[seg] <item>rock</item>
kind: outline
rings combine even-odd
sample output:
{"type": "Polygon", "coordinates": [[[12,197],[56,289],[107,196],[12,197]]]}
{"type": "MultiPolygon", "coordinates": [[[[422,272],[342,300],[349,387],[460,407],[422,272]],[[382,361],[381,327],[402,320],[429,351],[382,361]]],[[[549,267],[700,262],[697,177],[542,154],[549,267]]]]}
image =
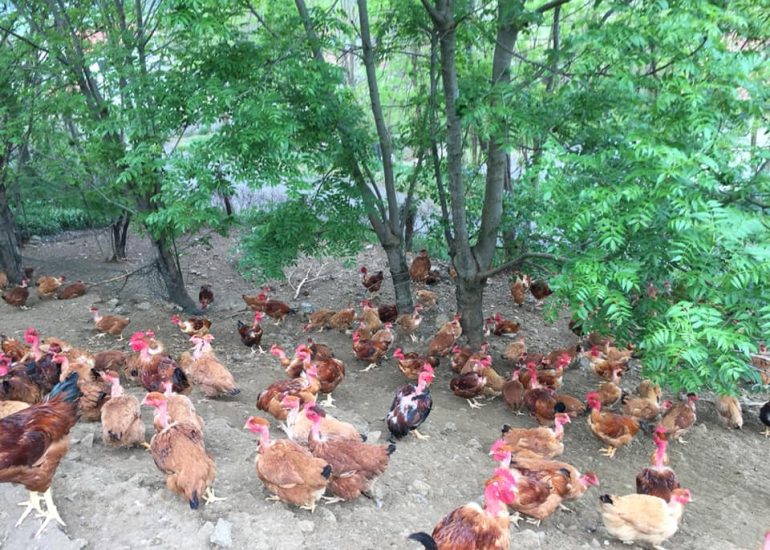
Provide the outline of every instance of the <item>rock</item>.
{"type": "Polygon", "coordinates": [[[318,511],[318,515],[322,518],[323,522],[328,523],[336,523],[337,519],[333,512],[327,508],[323,508],[318,511]]]}
{"type": "Polygon", "coordinates": [[[38,246],[42,244],[42,239],[40,236],[36,235],[32,235],[29,239],[27,244],[30,246],[38,246]]]}
{"type": "Polygon", "coordinates": [[[541,532],[537,532],[530,529],[526,529],[513,537],[517,548],[540,548],[545,537],[545,533],[541,532]]]}
{"type": "Polygon", "coordinates": [[[301,302],[300,306],[300,310],[305,314],[309,314],[314,312],[316,309],[314,305],[308,302],[301,302]]]}
{"type": "Polygon", "coordinates": [[[410,488],[418,494],[420,495],[427,496],[430,492],[431,488],[427,483],[418,479],[416,479],[411,483],[410,488]]]}
{"type": "Polygon", "coordinates": [[[382,434],[382,432],[378,430],[374,430],[376,431],[371,431],[366,434],[367,438],[367,443],[377,443],[379,440],[382,434]]]}
{"type": "Polygon", "coordinates": [[[456,432],[457,431],[457,427],[455,423],[453,422],[447,422],[444,426],[441,431],[443,434],[456,432]]]}
{"type": "Polygon", "coordinates": [[[595,538],[592,538],[591,543],[590,543],[593,548],[600,548],[601,546],[600,542],[595,538]]]}
{"type": "Polygon", "coordinates": [[[93,432],[87,434],[82,438],[81,443],[84,446],[89,448],[93,447],[94,440],[94,436],[93,432]]]}
{"type": "Polygon", "coordinates": [[[150,303],[146,301],[145,301],[135,305],[136,309],[143,311],[149,311],[152,307],[150,303]]]}
{"type": "Polygon", "coordinates": [[[471,438],[466,444],[467,447],[475,451],[478,451],[482,449],[482,445],[481,444],[477,439],[473,438],[471,438]]]}
{"type": "Polygon", "coordinates": [[[296,523],[302,533],[310,533],[314,531],[315,526],[313,521],[307,520],[303,520],[296,523]]]}
{"type": "Polygon", "coordinates": [[[119,301],[117,298],[113,298],[108,301],[107,302],[107,306],[110,308],[114,308],[118,305],[119,301]]]}
{"type": "Polygon", "coordinates": [[[700,434],[704,434],[704,435],[708,432],[708,428],[706,424],[704,422],[693,427],[693,432],[700,434]]]}
{"type": "Polygon", "coordinates": [[[214,524],[210,521],[206,521],[200,528],[198,531],[198,539],[203,541],[210,540],[211,537],[214,531],[214,524]]]}
{"type": "Polygon", "coordinates": [[[213,532],[210,537],[210,542],[216,546],[228,548],[232,546],[232,525],[229,521],[219,518],[213,532]]]}

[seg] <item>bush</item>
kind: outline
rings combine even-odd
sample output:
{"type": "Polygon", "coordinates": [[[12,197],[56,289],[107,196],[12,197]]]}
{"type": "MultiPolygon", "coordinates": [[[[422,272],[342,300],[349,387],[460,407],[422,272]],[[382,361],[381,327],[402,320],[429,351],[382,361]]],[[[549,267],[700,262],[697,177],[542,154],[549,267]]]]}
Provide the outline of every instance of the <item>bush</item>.
{"type": "Polygon", "coordinates": [[[54,235],[65,231],[86,229],[107,226],[110,222],[109,217],[102,213],[92,213],[84,209],[76,207],[62,207],[39,201],[33,201],[25,204],[22,210],[14,212],[17,227],[23,238],[27,238],[33,235],[54,235]]]}

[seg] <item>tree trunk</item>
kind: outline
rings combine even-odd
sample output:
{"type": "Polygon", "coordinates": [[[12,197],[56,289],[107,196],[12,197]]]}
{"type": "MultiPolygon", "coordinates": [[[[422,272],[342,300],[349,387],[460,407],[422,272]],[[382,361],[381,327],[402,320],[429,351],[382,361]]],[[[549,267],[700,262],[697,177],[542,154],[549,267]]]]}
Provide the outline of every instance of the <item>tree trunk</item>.
{"type": "Polygon", "coordinates": [[[180,306],[187,312],[195,314],[198,310],[196,303],[189,295],[186,290],[183,276],[178,261],[178,256],[172,239],[166,236],[162,236],[158,239],[152,237],[152,242],[156,250],[157,256],[156,260],[159,271],[167,290],[168,294],[170,300],[180,306]]]}
{"type": "Polygon", "coordinates": [[[233,208],[232,203],[230,199],[230,195],[223,191],[220,192],[224,205],[227,217],[232,219],[233,213],[233,208]]]}
{"type": "Polygon", "coordinates": [[[416,208],[412,205],[402,213],[404,224],[404,251],[412,251],[416,217],[416,208]]]}
{"type": "Polygon", "coordinates": [[[113,256],[111,260],[114,262],[126,260],[127,258],[126,246],[127,242],[127,234],[131,219],[131,213],[125,213],[112,223],[112,243],[113,256]]]}
{"type": "Polygon", "coordinates": [[[469,344],[474,348],[479,347],[483,339],[483,332],[482,330],[484,317],[482,309],[484,289],[486,285],[486,281],[480,281],[474,277],[457,277],[455,293],[458,311],[462,316],[461,320],[463,328],[463,332],[467,339],[469,344]],[[474,327],[480,327],[477,331],[474,327]]]}
{"type": "Polygon", "coordinates": [[[408,313],[412,311],[413,307],[411,292],[411,284],[405,253],[399,242],[398,245],[384,247],[386,253],[391,274],[396,298],[396,304],[400,313],[408,313]]]}
{"type": "Polygon", "coordinates": [[[5,185],[0,184],[0,269],[4,270],[10,282],[19,284],[22,280],[21,255],[16,236],[16,229],[13,214],[10,209],[7,197],[5,185]]]}

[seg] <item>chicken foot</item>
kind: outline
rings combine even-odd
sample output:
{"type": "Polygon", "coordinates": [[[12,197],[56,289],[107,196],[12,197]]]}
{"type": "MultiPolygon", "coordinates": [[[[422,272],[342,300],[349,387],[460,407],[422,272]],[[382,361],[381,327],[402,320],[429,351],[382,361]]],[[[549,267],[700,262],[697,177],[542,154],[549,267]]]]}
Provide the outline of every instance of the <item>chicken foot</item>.
{"type": "Polygon", "coordinates": [[[600,454],[609,458],[614,458],[615,454],[617,450],[616,448],[612,446],[608,446],[607,448],[603,448],[600,450],[600,454]]]}
{"type": "Polygon", "coordinates": [[[482,407],[486,405],[481,403],[480,403],[474,398],[470,399],[466,399],[467,402],[469,406],[473,409],[477,409],[482,407]]]}
{"type": "Polygon", "coordinates": [[[328,497],[323,496],[321,499],[326,504],[334,504],[340,502],[344,502],[345,499],[342,498],[338,496],[328,497]]]}
{"type": "Polygon", "coordinates": [[[319,404],[323,406],[324,407],[329,407],[336,408],[336,405],[334,405],[334,400],[331,393],[328,393],[326,399],[319,404]]]}
{"type": "Polygon", "coordinates": [[[41,506],[41,494],[37,492],[33,491],[28,491],[29,495],[29,499],[24,502],[18,503],[19,506],[24,506],[26,507],[24,511],[19,519],[14,526],[18,527],[30,513],[33,510],[37,511],[39,515],[45,514],[41,506]]]}
{"type": "Polygon", "coordinates": [[[50,487],[43,495],[46,506],[46,511],[39,513],[37,517],[41,517],[45,518],[43,523],[36,533],[35,537],[38,538],[51,520],[55,520],[63,526],[66,526],[59,513],[53,501],[51,489],[50,487]]]}
{"type": "Polygon", "coordinates": [[[768,427],[763,431],[765,432],[761,432],[764,436],[766,438],[770,437],[770,427],[768,427]]]}
{"type": "Polygon", "coordinates": [[[377,364],[373,362],[360,372],[367,372],[377,367],[377,364]]]}
{"type": "Polygon", "coordinates": [[[430,439],[430,436],[421,434],[417,429],[415,429],[410,431],[411,434],[417,439],[421,441],[430,439]]]}
{"type": "Polygon", "coordinates": [[[202,498],[208,504],[218,501],[224,501],[227,499],[223,497],[217,497],[214,493],[213,489],[211,487],[207,487],[205,492],[202,498]]]}

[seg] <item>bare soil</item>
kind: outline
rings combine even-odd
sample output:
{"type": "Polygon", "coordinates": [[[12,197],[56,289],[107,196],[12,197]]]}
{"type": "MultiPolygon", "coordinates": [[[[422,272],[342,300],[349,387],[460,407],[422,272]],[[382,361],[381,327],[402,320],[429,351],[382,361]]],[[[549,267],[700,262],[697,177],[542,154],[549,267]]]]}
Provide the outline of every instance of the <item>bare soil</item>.
{"type": "MultiPolygon", "coordinates": [[[[191,510],[186,502],[168,491],[147,450],[111,450],[102,445],[100,424],[79,423],[72,431],[72,444],[53,481],[53,496],[67,527],[49,526],[39,539],[32,538],[41,521],[29,518],[18,528],[13,527],[21,511],[15,504],[27,498],[24,488],[16,485],[0,484],[0,547],[9,549],[130,548],[208,548],[219,520],[230,523],[233,549],[417,548],[405,536],[417,530],[431,531],[436,522],[453,508],[481,497],[484,480],[494,466],[487,452],[505,422],[521,428],[536,425],[529,417],[512,415],[498,399],[475,411],[449,391],[450,369],[440,366],[433,386],[434,408],[422,431],[432,438],[421,443],[409,437],[399,443],[389,468],[375,486],[378,501],[363,498],[355,502],[319,506],[314,514],[264,499],[268,495],[254,473],[255,437],[242,428],[248,415],[256,414],[256,393],[284,375],[277,361],[269,355],[252,355],[241,343],[235,328],[235,319],[250,320],[240,294],[256,290],[236,272],[233,241],[215,235],[208,243],[198,240],[181,243],[183,268],[193,295],[203,281],[214,285],[216,300],[210,311],[215,349],[233,372],[243,392],[233,399],[209,400],[196,390],[191,395],[206,423],[206,444],[217,465],[216,493],[228,499],[191,510]]],[[[668,543],[669,549],[757,549],[770,523],[770,474],[766,464],[770,442],[761,436],[756,407],[745,411],[744,431],[728,431],[719,424],[711,404],[704,398],[698,408],[698,424],[689,432],[687,445],[674,444],[670,450],[671,463],[684,486],[691,489],[695,501],[687,506],[679,532],[668,543]]],[[[131,316],[129,331],[154,329],[174,355],[189,347],[185,337],[169,321],[174,306],[163,301],[155,278],[141,271],[128,279],[92,286],[88,295],[68,302],[29,300],[27,311],[17,310],[0,301],[0,332],[19,337],[28,326],[94,351],[115,347],[128,350],[127,342],[96,338],[87,308],[92,305],[131,316]]],[[[137,269],[153,257],[148,242],[133,234],[130,238],[128,263],[106,263],[110,245],[105,232],[68,234],[24,249],[25,263],[41,274],[61,274],[95,284],[137,269]]],[[[390,358],[372,372],[360,372],[365,365],[354,358],[348,336],[329,331],[312,337],[331,346],[347,366],[347,376],[335,393],[338,417],[354,423],[374,441],[388,438],[384,418],[396,389],[406,382],[390,358]]],[[[537,527],[524,523],[512,528],[512,548],[627,548],[608,537],[596,508],[599,492],[593,489],[572,506],[574,513],[558,512],[537,527]]],[[[600,475],[602,493],[623,494],[633,492],[636,473],[647,465],[654,444],[642,434],[612,460],[599,456],[600,445],[581,418],[567,426],[563,459],[600,475]]],[[[531,350],[545,351],[575,343],[576,337],[567,330],[565,315],[550,325],[529,305],[519,309],[512,305],[504,275],[491,280],[486,293],[485,314],[500,311],[519,320],[531,350]]],[[[308,284],[298,301],[285,281],[272,284],[274,296],[298,305],[339,308],[362,297],[357,271],[339,259],[326,265],[327,277],[308,284]]],[[[424,342],[454,311],[453,288],[448,280],[439,283],[440,305],[428,313],[419,333],[424,342]]],[[[278,343],[291,348],[305,339],[298,316],[279,328],[265,322],[264,344],[278,343]]],[[[566,373],[564,390],[579,397],[596,386],[598,380],[576,369],[566,373]]],[[[374,270],[385,269],[385,257],[374,248],[355,259],[374,270]]],[[[497,360],[507,341],[494,338],[491,345],[497,360]]],[[[637,388],[638,371],[623,380],[628,390],[637,388]]],[[[392,302],[392,289],[386,279],[381,301],[392,302]]],[[[413,349],[411,342],[400,337],[394,345],[413,349]]],[[[144,419],[151,431],[151,410],[144,411],[144,419]]],[[[293,279],[295,283],[307,272],[302,268],[293,279]]],[[[752,397],[753,401],[767,400],[767,394],[752,397]]],[[[274,422],[273,436],[283,437],[274,422]]],[[[128,390],[141,398],[140,387],[128,390]]],[[[509,370],[498,360],[498,371],[509,370]]]]}

